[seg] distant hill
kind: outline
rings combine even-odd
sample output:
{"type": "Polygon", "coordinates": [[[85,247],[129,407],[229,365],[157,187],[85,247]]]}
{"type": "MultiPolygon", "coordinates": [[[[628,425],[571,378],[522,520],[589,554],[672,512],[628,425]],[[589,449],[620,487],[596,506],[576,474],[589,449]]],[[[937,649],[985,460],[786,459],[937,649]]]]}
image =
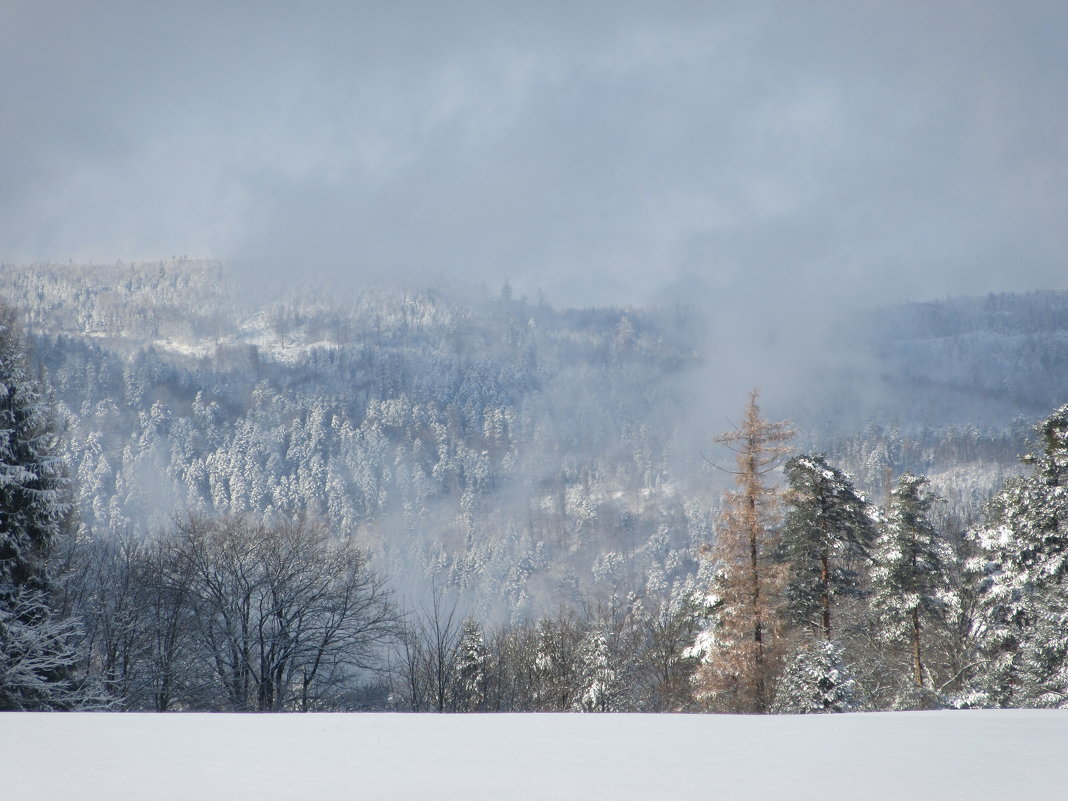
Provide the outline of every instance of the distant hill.
{"type": "MultiPolygon", "coordinates": [[[[523,614],[595,591],[605,593],[638,586],[669,595],[694,578],[696,545],[711,538],[714,512],[726,477],[712,468],[685,422],[699,412],[687,387],[705,369],[706,320],[688,307],[561,309],[508,294],[358,286],[347,298],[314,289],[280,291],[269,304],[252,303],[218,262],[176,260],[149,264],[2,266],[0,296],[19,309],[55,391],[69,433],[68,458],[81,489],[81,524],[85,537],[152,531],[185,510],[262,514],[315,514],[360,540],[414,594],[432,581],[468,592],[488,613],[523,614]]],[[[837,340],[850,343],[832,374],[814,377],[791,413],[801,429],[800,447],[825,450],[877,495],[889,476],[907,468],[956,479],[953,513],[963,520],[1014,466],[1030,425],[1068,398],[1068,293],[1042,292],[883,307],[840,322],[837,340]]]]}
{"type": "Polygon", "coordinates": [[[947,420],[964,423],[969,414],[991,427],[1005,426],[1012,415],[1039,416],[1068,399],[1068,292],[1045,292],[1005,294],[912,304],[876,310],[866,322],[867,342],[878,362],[881,379],[898,390],[896,401],[928,426],[947,420]]]}

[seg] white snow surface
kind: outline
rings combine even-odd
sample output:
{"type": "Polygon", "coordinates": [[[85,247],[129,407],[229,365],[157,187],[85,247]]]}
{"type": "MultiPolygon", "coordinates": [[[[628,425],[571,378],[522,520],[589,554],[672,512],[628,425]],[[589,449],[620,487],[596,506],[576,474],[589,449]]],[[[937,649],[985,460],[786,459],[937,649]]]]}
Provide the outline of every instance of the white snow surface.
{"type": "Polygon", "coordinates": [[[906,799],[910,800],[1061,799],[1068,798],[1068,712],[1003,710],[784,716],[509,714],[505,715],[317,714],[308,715],[0,713],[0,795],[6,799],[80,799],[85,801],[131,799],[577,799],[723,799],[733,801],[781,799],[906,799]]]}

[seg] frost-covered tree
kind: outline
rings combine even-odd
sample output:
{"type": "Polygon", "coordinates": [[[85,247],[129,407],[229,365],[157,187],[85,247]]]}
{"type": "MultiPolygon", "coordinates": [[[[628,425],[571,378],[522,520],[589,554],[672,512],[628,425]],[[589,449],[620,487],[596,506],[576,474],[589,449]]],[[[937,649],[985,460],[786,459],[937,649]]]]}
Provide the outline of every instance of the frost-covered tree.
{"type": "Polygon", "coordinates": [[[487,692],[487,668],[488,656],[483,629],[480,623],[470,618],[463,623],[457,648],[455,674],[456,688],[454,692],[454,704],[457,711],[470,712],[479,711],[484,708],[487,692]]]}
{"type": "Polygon", "coordinates": [[[790,568],[790,576],[786,589],[786,599],[793,622],[821,634],[828,641],[832,639],[832,610],[840,599],[860,593],[860,577],[857,569],[868,557],[868,549],[874,537],[874,526],[868,503],[855,488],[849,476],[829,464],[822,455],[801,455],[786,462],[785,470],[789,485],[787,500],[790,507],[785,516],[781,538],[781,552],[790,568]]]}
{"type": "Polygon", "coordinates": [[[605,632],[599,628],[594,628],[587,635],[582,644],[579,654],[579,694],[574,703],[574,710],[586,712],[609,712],[617,710],[621,694],[621,680],[613,664],[613,659],[605,632]]]}
{"type": "Polygon", "coordinates": [[[1027,638],[1021,661],[1023,678],[1021,700],[1025,705],[1046,708],[1068,708],[1068,623],[1068,605],[1063,592],[1046,596],[1036,610],[1034,624],[1027,638]]]}
{"type": "Polygon", "coordinates": [[[696,590],[696,578],[688,577],[671,588],[670,594],[652,605],[643,620],[647,643],[643,657],[649,677],[649,704],[651,711],[667,711],[676,712],[690,707],[693,693],[692,680],[704,650],[694,641],[702,623],[701,594],[696,590]]]}
{"type": "Polygon", "coordinates": [[[831,641],[817,639],[803,644],[788,661],[781,676],[771,712],[781,714],[802,714],[857,711],[862,707],[856,693],[856,683],[843,659],[841,649],[831,641]]]}
{"type": "Polygon", "coordinates": [[[981,573],[979,635],[984,666],[977,672],[972,702],[1000,706],[1037,705],[1051,707],[1068,707],[1068,584],[1068,405],[1064,405],[1036,427],[1041,451],[1023,457],[1033,468],[1030,475],[1009,479],[988,507],[986,523],[970,535],[981,553],[973,567],[981,573]]]}
{"type": "Polygon", "coordinates": [[[68,530],[71,508],[69,479],[59,453],[57,426],[48,394],[43,384],[31,374],[23,341],[13,308],[0,305],[0,709],[64,708],[77,704],[77,694],[70,685],[70,672],[76,656],[71,644],[72,624],[59,619],[54,608],[57,591],[50,562],[61,536],[68,530]]]}
{"type": "Polygon", "coordinates": [[[928,478],[906,472],[899,478],[897,487],[892,492],[886,518],[872,550],[873,564],[871,571],[872,592],[871,605],[879,623],[879,637],[890,643],[908,643],[913,686],[921,691],[927,685],[924,658],[924,633],[931,625],[945,619],[953,604],[951,571],[956,557],[952,549],[930,521],[931,506],[941,499],[927,491],[928,478]]]}
{"type": "Polygon", "coordinates": [[[544,617],[538,622],[536,632],[536,653],[534,661],[537,684],[537,703],[539,711],[571,711],[580,692],[579,685],[580,656],[585,634],[583,623],[571,609],[562,609],[555,618],[544,617]]]}

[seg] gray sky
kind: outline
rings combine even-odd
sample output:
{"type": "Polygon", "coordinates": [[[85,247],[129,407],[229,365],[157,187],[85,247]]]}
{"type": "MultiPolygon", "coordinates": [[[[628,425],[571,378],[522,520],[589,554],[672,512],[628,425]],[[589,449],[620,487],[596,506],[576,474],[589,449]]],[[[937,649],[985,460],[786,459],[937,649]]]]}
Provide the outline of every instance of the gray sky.
{"type": "Polygon", "coordinates": [[[564,303],[629,303],[702,298],[724,311],[724,327],[802,301],[818,314],[836,304],[1068,286],[1068,3],[1052,2],[755,2],[239,3],[0,0],[0,260],[125,260],[175,255],[218,256],[273,276],[292,268],[340,281],[387,276],[502,283],[564,303]]]}

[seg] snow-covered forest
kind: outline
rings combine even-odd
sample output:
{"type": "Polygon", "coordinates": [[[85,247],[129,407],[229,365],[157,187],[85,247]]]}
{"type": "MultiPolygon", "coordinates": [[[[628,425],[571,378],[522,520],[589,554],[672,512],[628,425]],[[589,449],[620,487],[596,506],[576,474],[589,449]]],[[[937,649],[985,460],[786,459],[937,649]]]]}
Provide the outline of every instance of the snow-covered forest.
{"type": "Polygon", "coordinates": [[[883,307],[840,319],[834,333],[861,355],[793,395],[767,399],[793,431],[781,450],[751,451],[768,469],[737,484],[729,448],[745,441],[745,424],[713,443],[723,424],[699,420],[710,350],[709,321],[697,307],[561,308],[502,287],[469,292],[360,286],[345,294],[318,288],[252,293],[233,282],[224,264],[183,260],[147,264],[3,266],[0,290],[26,340],[55,429],[56,481],[70,493],[71,513],[57,514],[51,572],[63,618],[49,636],[72,648],[57,657],[94,703],[129,709],[683,710],[800,711],[957,706],[1062,706],[1068,699],[1064,630],[1063,420],[1056,416],[1068,370],[1068,293],[1045,292],[883,307]],[[746,497],[770,501],[761,520],[741,518],[746,497]]]}

